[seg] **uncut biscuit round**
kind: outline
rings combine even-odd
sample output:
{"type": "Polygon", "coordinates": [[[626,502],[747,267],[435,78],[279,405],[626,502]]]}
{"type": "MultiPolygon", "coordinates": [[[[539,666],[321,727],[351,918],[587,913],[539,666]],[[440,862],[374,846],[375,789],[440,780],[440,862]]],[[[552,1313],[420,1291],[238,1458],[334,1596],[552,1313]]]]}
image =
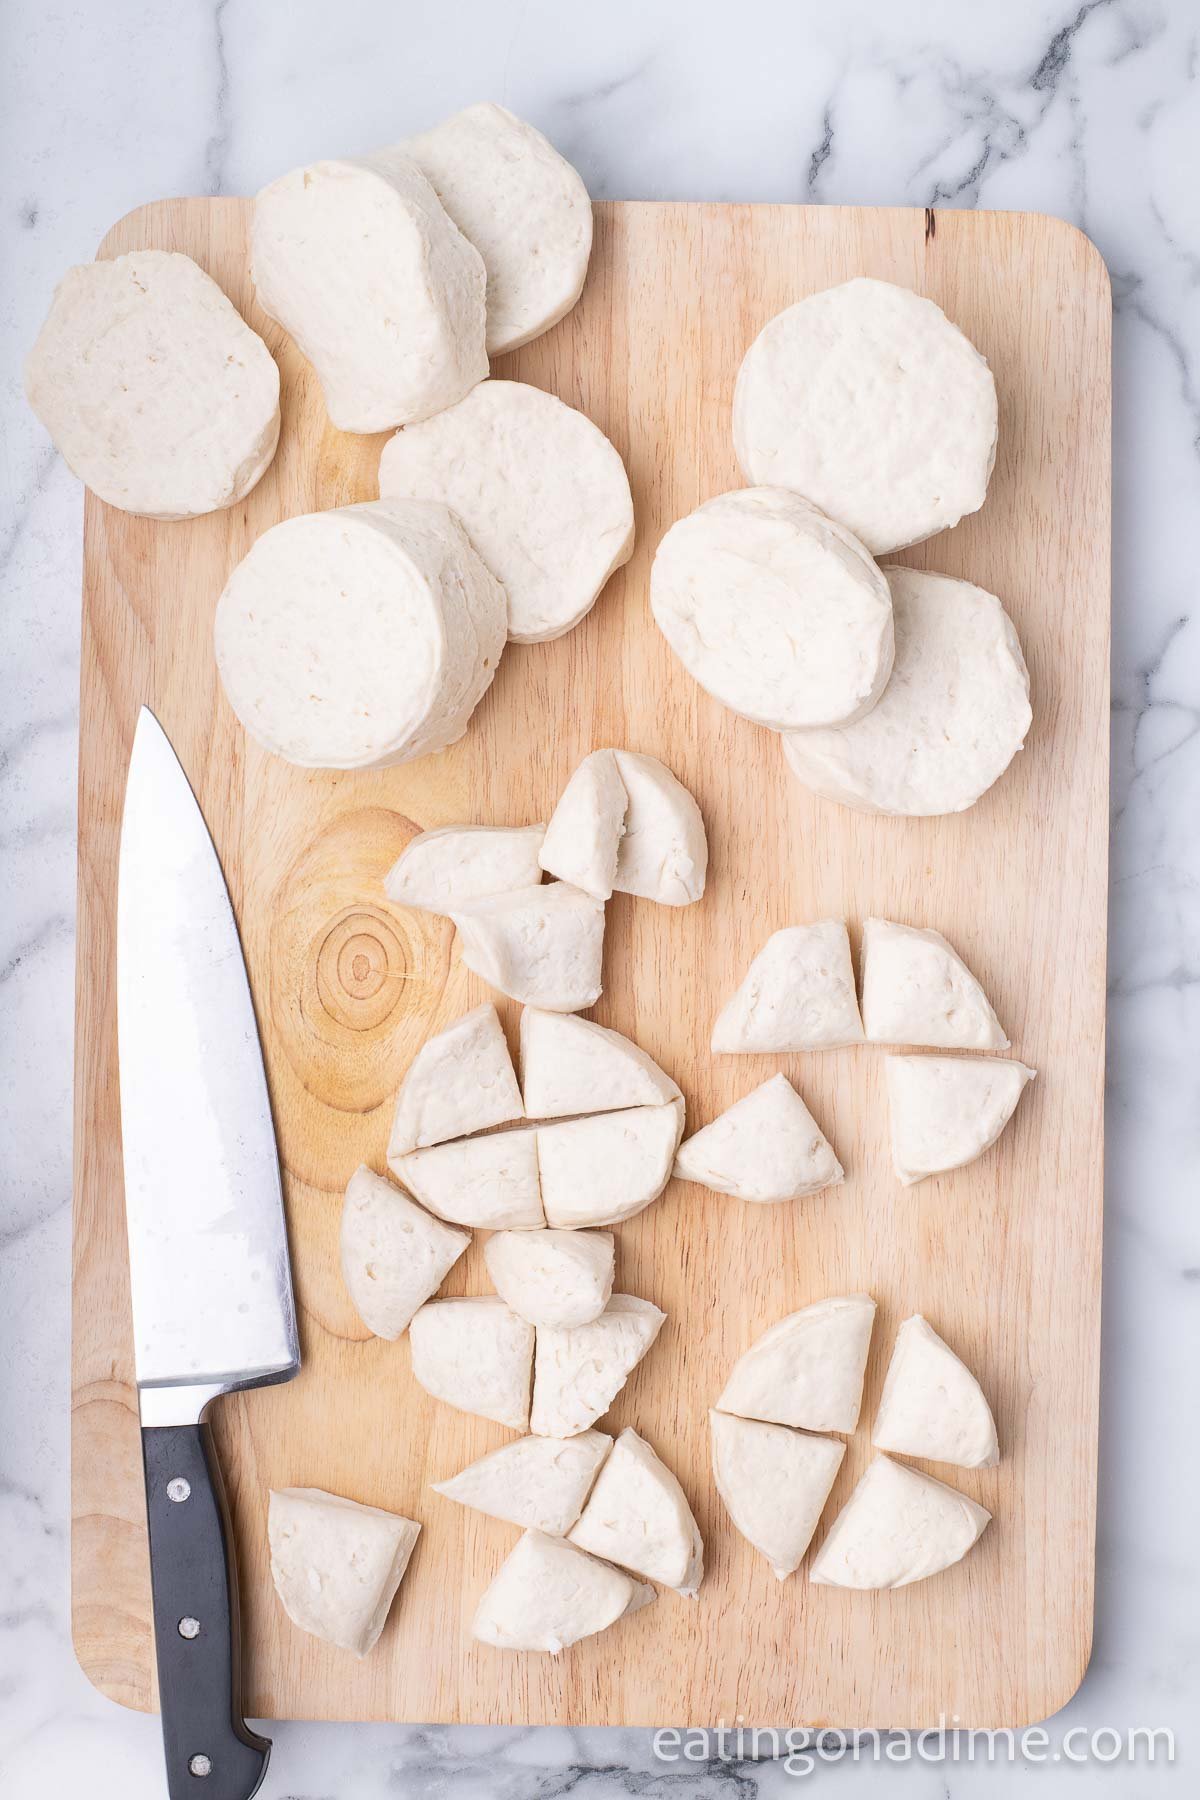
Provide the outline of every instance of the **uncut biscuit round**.
{"type": "Polygon", "coordinates": [[[164,520],[192,517],[230,506],[251,491],[274,457],[280,426],[278,367],[267,348],[212,279],[186,254],[144,250],[71,268],[58,286],[46,320],[25,365],[25,386],[29,401],[72,471],[102,500],[125,511],[164,520]]]}
{"type": "Polygon", "coordinates": [[[852,531],[875,556],[925,540],[982,506],[995,457],[998,413],[994,379],[985,359],[932,301],[891,283],[860,278],[804,298],[769,321],[748,350],[736,380],[732,430],[737,458],[750,483],[791,488],[852,531]]]}
{"type": "Polygon", "coordinates": [[[705,690],[743,716],[779,730],[846,724],[868,712],[885,689],[893,661],[892,604],[886,579],[864,547],[846,530],[799,496],[781,488],[751,488],[720,495],[673,525],[660,544],[651,570],[650,597],[654,617],[679,659],[705,690]]]}
{"type": "Polygon", "coordinates": [[[364,768],[413,760],[458,741],[495,672],[504,643],[505,597],[449,509],[430,502],[372,502],[289,519],[263,534],[233,572],[218,603],[215,624],[216,662],[230,703],[247,731],[269,750],[303,767],[364,768]]]}
{"type": "Polygon", "coordinates": [[[633,548],[634,518],[628,478],[619,453],[588,418],[550,394],[523,383],[489,380],[438,416],[398,432],[385,446],[380,465],[381,496],[441,500],[459,515],[476,549],[508,593],[509,637],[518,642],[540,642],[561,636],[581,621],[616,568],[628,560],[633,548]]]}
{"type": "Polygon", "coordinates": [[[783,738],[786,757],[795,775],[814,792],[865,812],[912,816],[934,816],[967,810],[998,780],[1022,745],[1032,719],[1028,674],[1016,632],[999,599],[967,581],[897,566],[885,571],[892,595],[896,646],[893,674],[880,701],[865,717],[844,728],[786,733],[783,738]]]}

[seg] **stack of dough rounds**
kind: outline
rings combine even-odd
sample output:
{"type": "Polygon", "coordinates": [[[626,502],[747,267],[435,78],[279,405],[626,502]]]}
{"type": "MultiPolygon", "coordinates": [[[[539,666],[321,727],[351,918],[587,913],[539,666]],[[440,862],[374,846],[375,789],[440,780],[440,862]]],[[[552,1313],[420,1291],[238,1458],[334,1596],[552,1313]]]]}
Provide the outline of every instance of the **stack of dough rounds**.
{"type": "Polygon", "coordinates": [[[490,356],[515,349],[549,329],[576,304],[586,276],[592,241],[592,207],[582,179],[540,132],[495,103],[479,103],[461,111],[400,146],[425,173],[451,218],[482,255],[487,277],[487,349],[490,356]]]}
{"type": "Polygon", "coordinates": [[[216,608],[216,659],[228,699],[247,731],[269,750],[305,767],[360,768],[388,766],[426,755],[458,740],[494,674],[505,641],[504,593],[473,549],[456,517],[446,508],[430,502],[371,502],[290,519],[264,533],[233,572],[216,608]]]}
{"type": "Polygon", "coordinates": [[[998,415],[995,383],[985,360],[933,302],[890,282],[859,278],[805,298],[772,319],[747,351],[736,382],[733,413],[734,450],[749,482],[792,489],[848,528],[876,555],[925,540],[982,506],[995,457],[998,415]]]}
{"type": "Polygon", "coordinates": [[[331,421],[343,431],[370,433],[422,419],[456,403],[489,372],[485,342],[485,272],[482,257],[451,220],[419,166],[400,149],[392,147],[364,157],[321,161],[279,177],[256,196],[252,243],[252,273],[261,306],[289,332],[318,373],[331,421]]]}
{"type": "Polygon", "coordinates": [[[886,579],[862,543],[802,497],[781,488],[758,487],[722,494],[674,525],[659,545],[651,571],[651,604],[657,623],[685,667],[707,691],[746,718],[779,730],[848,724],[870,711],[884,691],[893,662],[892,606],[886,579]]]}
{"type": "Polygon", "coordinates": [[[275,455],[280,425],[278,368],[262,340],[250,329],[216,283],[184,254],[145,250],[71,268],[61,282],[24,370],[27,398],[70,468],[100,499],[123,510],[162,520],[182,519],[218,510],[239,501],[255,486],[275,455]]]}
{"type": "Polygon", "coordinates": [[[385,447],[380,466],[380,491],[383,498],[410,497],[442,501],[460,516],[473,544],[508,593],[509,636],[517,642],[542,642],[565,634],[587,614],[612,572],[630,558],[634,539],[633,507],[627,474],[618,452],[590,420],[549,393],[523,383],[488,380],[440,415],[398,432],[385,447]]]}
{"type": "Polygon", "coordinates": [[[967,810],[998,779],[1022,745],[1031,721],[1028,674],[1015,631],[998,598],[968,582],[896,566],[886,571],[893,602],[896,647],[893,674],[877,706],[850,726],[784,734],[785,753],[795,775],[814,792],[868,813],[932,817],[967,810]]]}

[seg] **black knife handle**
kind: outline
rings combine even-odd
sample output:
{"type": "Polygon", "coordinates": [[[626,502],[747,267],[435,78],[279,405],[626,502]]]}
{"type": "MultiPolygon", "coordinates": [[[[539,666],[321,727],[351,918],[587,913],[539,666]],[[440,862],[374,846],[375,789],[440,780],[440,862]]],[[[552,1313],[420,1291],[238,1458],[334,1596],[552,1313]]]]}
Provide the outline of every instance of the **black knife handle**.
{"type": "Polygon", "coordinates": [[[153,1606],[161,1716],[170,1800],[249,1800],[262,1783],[271,1743],[248,1730],[240,1711],[240,1648],[236,1572],[223,1486],[208,1427],[202,1424],[142,1427],[142,1440],[146,1482],[153,1606]]]}

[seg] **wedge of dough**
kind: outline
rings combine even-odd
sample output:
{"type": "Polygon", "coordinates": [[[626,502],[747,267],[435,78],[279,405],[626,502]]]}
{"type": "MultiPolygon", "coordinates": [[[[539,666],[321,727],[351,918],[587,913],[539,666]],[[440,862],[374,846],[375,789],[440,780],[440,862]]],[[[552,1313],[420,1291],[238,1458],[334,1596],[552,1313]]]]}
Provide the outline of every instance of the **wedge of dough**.
{"type": "Polygon", "coordinates": [[[385,877],[384,888],[390,900],[409,907],[448,915],[464,903],[536,885],[541,878],[538,856],[546,829],[542,824],[523,827],[447,826],[420,833],[409,844],[385,877]]]}
{"type": "Polygon", "coordinates": [[[587,1326],[538,1330],[530,1430],[539,1436],[572,1437],[586,1430],[605,1413],[635,1367],[647,1353],[665,1322],[666,1314],[650,1302],[633,1295],[615,1293],[599,1318],[587,1326]]]}
{"type": "Polygon", "coordinates": [[[507,1444],[471,1464],[448,1480],[432,1483],[434,1491],[463,1505],[527,1529],[538,1530],[554,1536],[565,1536],[578,1518],[600,1467],[612,1447],[613,1439],[602,1432],[587,1431],[570,1438],[527,1437],[507,1444]]]}
{"type": "Polygon", "coordinates": [[[774,932],[752,962],[739,988],[723,1008],[714,1025],[711,1042],[713,1053],[778,1053],[839,1047],[863,1042],[849,939],[844,921],[829,919],[807,925],[790,927],[774,932]]]}
{"type": "Polygon", "coordinates": [[[214,631],[217,665],[227,698],[245,729],[269,751],[303,767],[347,769],[387,767],[431,754],[462,738],[474,709],[493,679],[505,641],[505,598],[452,513],[432,502],[371,502],[287,519],[264,532],[233,571],[217,604],[214,631]]]}
{"type": "Polygon", "coordinates": [[[536,1135],[534,1129],[518,1127],[388,1157],[389,1168],[412,1194],[439,1217],[461,1225],[492,1230],[535,1230],[546,1224],[540,1193],[536,1135]]]}
{"type": "Polygon", "coordinates": [[[967,582],[923,571],[897,567],[885,570],[892,595],[896,646],[892,677],[877,706],[851,726],[784,734],[785,756],[797,778],[815,793],[864,812],[920,818],[966,811],[999,779],[1023,744],[1032,719],[1028,674],[1017,635],[998,598],[967,582]]]}
{"type": "Polygon", "coordinates": [[[608,1226],[630,1218],[657,1199],[670,1179],[684,1124],[684,1104],[680,1098],[666,1104],[609,1112],[538,1127],[537,1142],[542,1201],[548,1225],[565,1229],[608,1226]]]}
{"type": "Polygon", "coordinates": [[[968,1164],[995,1144],[1013,1113],[1025,1087],[1037,1072],[1018,1061],[992,1057],[889,1056],[885,1060],[890,1110],[893,1161],[898,1178],[906,1186],[968,1164]]]}
{"type": "Polygon", "coordinates": [[[548,1010],[570,1013],[592,1005],[601,996],[604,930],[604,903],[565,882],[551,882],[472,902],[450,914],[460,935],[462,959],[466,966],[513,999],[548,1010]]]}
{"type": "Polygon", "coordinates": [[[871,1437],[877,1449],[971,1468],[993,1466],[999,1462],[999,1446],[994,1417],[977,1379],[919,1313],[900,1324],[871,1437]]]}
{"type": "Polygon", "coordinates": [[[682,1098],[679,1087],[644,1050],[620,1033],[573,1014],[556,1014],[527,1006],[521,1016],[519,1053],[522,1089],[529,1118],[550,1119],[668,1103],[682,1098]]]}
{"type": "Polygon", "coordinates": [[[56,289],[49,312],[25,364],[24,385],[29,402],[72,472],[106,504],[165,521],[196,516],[234,504],[251,491],[274,458],[280,430],[279,373],[274,358],[214,281],[190,258],[180,253],[143,250],[70,268],[56,289]]]}
{"type": "Polygon", "coordinates": [[[379,472],[381,496],[438,500],[455,510],[478,552],[507,594],[509,638],[531,644],[557,638],[575,627],[590,610],[611,574],[631,557],[634,539],[634,513],[628,478],[618,451],[586,416],[543,390],[519,382],[488,380],[449,409],[397,433],[383,449],[379,472]]]}
{"type": "Polygon", "coordinates": [[[618,749],[613,753],[628,799],[624,834],[619,847],[614,890],[655,900],[667,905],[686,905],[700,899],[705,889],[708,854],[704,822],[694,798],[670,771],[656,758],[618,749]]]}
{"type": "Polygon", "coordinates": [[[288,1616],[299,1628],[364,1658],[377,1642],[421,1529],[419,1522],[315,1488],[290,1488],[270,1491],[268,1521],[271,1572],[277,1594],[288,1616]]]}
{"type": "Polygon", "coordinates": [[[864,922],[862,943],[863,1017],[868,1041],[970,1050],[1004,1050],[1011,1046],[979,982],[940,933],[870,917],[864,922]]]}
{"type": "Polygon", "coordinates": [[[681,1483],[633,1428],[622,1431],[600,1472],[581,1516],[567,1537],[578,1547],[694,1599],[703,1577],[703,1542],[681,1483]]]}
{"type": "Polygon", "coordinates": [[[820,1301],[784,1318],[760,1336],[735,1365],[717,1403],[717,1411],[817,1432],[832,1431],[851,1434],[857,1426],[865,1372],[876,1308],[872,1297],[862,1293],[820,1301]]]}
{"type": "Polygon", "coordinates": [[[422,168],[451,218],[482,255],[486,269],[487,351],[492,356],[516,349],[549,329],[575,305],[584,284],[592,241],[592,206],[583,180],[541,132],[495,103],[478,103],[455,114],[400,146],[422,168]]]}
{"type": "Polygon", "coordinates": [[[530,1388],[535,1336],[533,1328],[516,1316],[499,1297],[464,1297],[428,1302],[415,1313],[409,1328],[413,1376],[427,1392],[456,1409],[488,1418],[523,1433],[529,1429],[530,1388]]]}
{"type": "Polygon", "coordinates": [[[649,1602],[655,1595],[653,1589],[578,1549],[565,1539],[528,1530],[508,1557],[481,1598],[471,1627],[474,1638],[501,1649],[558,1653],[583,1638],[600,1631],[649,1602]]]}
{"type": "Polygon", "coordinates": [[[809,1570],[813,1583],[859,1589],[894,1589],[928,1577],[958,1563],[984,1531],[992,1515],[972,1500],[933,1478],[879,1455],[872,1461],[829,1531],[809,1570]]]}
{"type": "Polygon", "coordinates": [[[995,383],[985,359],[932,301],[891,283],[861,277],[802,299],[771,320],[751,345],[738,374],[732,411],[735,452],[748,481],[793,489],[849,528],[876,555],[924,540],[982,507],[995,457],[998,413],[995,383]]]}
{"type": "Polygon", "coordinates": [[[484,1245],[484,1260],[493,1286],[514,1312],[536,1327],[569,1327],[588,1324],[600,1316],[611,1297],[614,1271],[614,1237],[610,1231],[549,1230],[533,1232],[496,1232],[484,1245]]]}
{"type": "Polygon", "coordinates": [[[628,801],[612,749],[601,749],[586,757],[570,778],[551,817],[539,857],[541,869],[604,901],[611,897],[628,801]]]}
{"type": "Polygon", "coordinates": [[[845,1445],[839,1440],[799,1432],[783,1426],[745,1419],[715,1411],[710,1412],[712,1462],[715,1484],[737,1529],[770,1563],[776,1578],[783,1581],[798,1567],[807,1550],[845,1454],[845,1445]]]}
{"type": "Polygon", "coordinates": [[[360,1166],[347,1185],[340,1229],[340,1254],[343,1277],[356,1311],[375,1336],[393,1341],[403,1333],[417,1309],[434,1294],[471,1240],[470,1233],[441,1222],[365,1166],[360,1166]]]}
{"type": "Polygon", "coordinates": [[[405,1076],[397,1100],[387,1152],[389,1162],[409,1152],[525,1117],[513,1064],[495,1006],[485,1002],[424,1043],[405,1076]]]}
{"type": "Polygon", "coordinates": [[[293,171],[266,186],[256,197],[251,247],[252,275],[261,307],[287,330],[318,375],[331,421],[342,431],[372,433],[423,419],[452,406],[488,374],[484,261],[457,228],[419,167],[397,147],[363,157],[321,161],[293,171]]]}
{"type": "Polygon", "coordinates": [[[805,499],[780,487],[752,487],[717,496],[671,527],[659,545],[651,570],[650,595],[655,621],[684,666],[706,691],[747,719],[778,730],[846,725],[872,709],[888,682],[894,651],[891,599],[886,579],[865,547],[847,530],[805,499]]]}
{"type": "Polygon", "coordinates": [[[798,1093],[780,1072],[740,1099],[680,1146],[673,1165],[676,1179],[700,1183],[722,1193],[756,1203],[769,1204],[798,1199],[844,1181],[843,1168],[798,1093]]]}

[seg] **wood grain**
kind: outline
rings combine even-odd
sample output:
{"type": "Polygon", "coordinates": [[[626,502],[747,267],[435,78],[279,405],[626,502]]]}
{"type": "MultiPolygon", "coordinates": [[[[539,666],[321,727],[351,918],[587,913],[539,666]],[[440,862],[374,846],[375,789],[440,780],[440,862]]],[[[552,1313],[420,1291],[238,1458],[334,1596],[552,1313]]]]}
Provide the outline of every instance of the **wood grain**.
{"type": "MultiPolygon", "coordinates": [[[[262,530],[284,516],[372,496],[380,442],[331,429],[309,369],[254,306],[246,269],[247,202],[191,199],[144,208],[114,228],[100,254],[141,246],[186,249],[220,281],[281,358],[285,431],[274,467],[244,504],[189,524],[153,524],[86,502],[83,617],[74,1297],[74,1636],[81,1664],[102,1691],[135,1708],[155,1705],[122,1209],[113,983],[116,850],[125,765],[138,703],[155,707],[199,792],[235,901],[259,1009],[285,1179],[306,1364],[295,1382],[222,1402],[215,1418],[237,1518],[251,1715],[424,1721],[931,1725],[941,1713],[980,1727],[1040,1720],[1075,1691],[1089,1656],[1093,1584],[1101,1229],[1108,713],[1110,300],[1099,254],[1071,227],[1029,215],[859,210],[643,204],[599,205],[593,268],[581,304],[555,331],[496,365],[585,409],[627,458],[637,504],[638,549],[582,626],[557,644],[511,649],[464,742],[426,763],[370,774],[303,773],[246,741],[218,690],[209,643],[214,604],[228,572],[262,530]],[[707,1541],[708,1577],[695,1605],[672,1596],[558,1659],[500,1654],[469,1639],[474,1602],[516,1534],[431,1494],[428,1486],[508,1435],[432,1402],[410,1378],[407,1349],[368,1338],[343,1291],[335,1256],[341,1189],[360,1158],[382,1168],[392,1097],[420,1042],[486,994],[459,964],[448,922],[391,907],[380,877],[414,832],[447,822],[543,820],[580,756],[604,743],[660,754],[697,795],[709,826],[712,874],[704,904],[676,911],[618,896],[610,906],[602,1019],[637,1038],[683,1085],[693,1128],[781,1065],[796,1082],[848,1168],[846,1186],[792,1207],[755,1208],[681,1185],[619,1232],[619,1283],[664,1305],[670,1323],[610,1415],[643,1430],[683,1479],[707,1541]],[[909,559],[978,582],[1005,598],[1030,662],[1036,719],[1027,750],[971,813],[928,822],[866,818],[812,798],[789,777],[776,739],[711,702],[673,660],[649,617],[646,577],[655,544],[674,518],[739,481],[728,432],[733,373],[755,331],[789,301],[859,272],[898,280],[939,301],[993,363],[1001,397],[1001,449],[986,509],[909,559]],[[881,1303],[863,1417],[871,1420],[896,1323],[919,1308],[969,1360],[995,1402],[1004,1454],[999,1468],[954,1476],[996,1515],[978,1550],[949,1574],[892,1595],[850,1594],[776,1579],[731,1528],[710,1481],[705,1414],[733,1360],[766,1325],[811,1299],[861,1288],[881,1303]],[[858,923],[871,912],[944,931],[983,980],[1020,1056],[1041,1071],[997,1150],[967,1170],[902,1191],[890,1171],[880,1052],[712,1060],[706,1046],[714,1015],[771,929],[831,913],[858,923]],[[271,1592],[264,1526],[269,1485],[316,1484],[420,1518],[426,1529],[378,1650],[364,1665],[293,1630],[271,1592]]],[[[843,1502],[870,1454],[866,1428],[853,1440],[832,1498],[843,1502]]],[[[451,1278],[450,1291],[486,1291],[478,1244],[451,1278]]]]}

